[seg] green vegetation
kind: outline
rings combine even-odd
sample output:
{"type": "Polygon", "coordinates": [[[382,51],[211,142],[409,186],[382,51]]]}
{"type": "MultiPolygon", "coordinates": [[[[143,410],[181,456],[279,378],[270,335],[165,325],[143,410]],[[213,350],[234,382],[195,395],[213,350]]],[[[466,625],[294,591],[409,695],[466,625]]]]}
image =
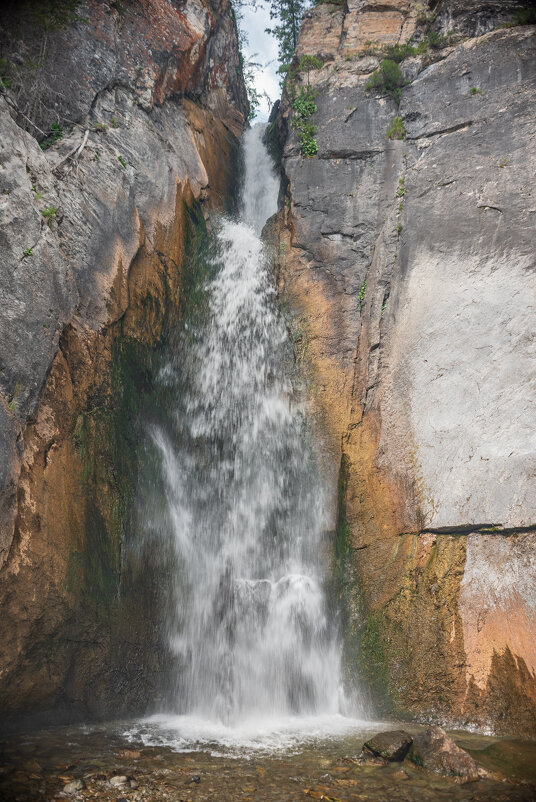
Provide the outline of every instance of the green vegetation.
{"type": "Polygon", "coordinates": [[[522,9],[514,12],[514,22],[518,25],[523,25],[536,24],[536,8],[532,7],[534,8],[522,9]]]}
{"type": "Polygon", "coordinates": [[[476,87],[472,87],[470,90],[469,94],[473,96],[480,94],[482,94],[482,90],[480,88],[476,87]]]}
{"type": "Polygon", "coordinates": [[[398,63],[402,62],[406,58],[425,53],[427,48],[425,40],[416,45],[413,45],[409,43],[400,45],[402,44],[387,45],[384,49],[384,57],[398,63]]]}
{"type": "Polygon", "coordinates": [[[312,70],[322,69],[323,63],[320,59],[310,55],[305,55],[300,58],[297,70],[301,72],[302,71],[307,71],[307,83],[310,83],[309,77],[311,69],[312,70]]]}
{"type": "Polygon", "coordinates": [[[375,90],[389,94],[396,103],[400,103],[402,89],[406,82],[398,63],[390,59],[383,59],[380,64],[380,68],[371,75],[364,88],[368,92],[375,90]]]}
{"type": "Polygon", "coordinates": [[[239,65],[236,71],[242,74],[248,99],[249,107],[248,119],[250,122],[255,118],[260,105],[261,96],[255,85],[255,70],[262,66],[253,60],[255,56],[250,59],[245,58],[244,51],[248,44],[248,37],[241,23],[243,18],[241,7],[241,0],[231,0],[232,3],[231,7],[237,28],[239,55],[239,65]]]}
{"type": "Polygon", "coordinates": [[[398,184],[398,186],[396,192],[396,197],[402,198],[405,194],[405,178],[403,174],[399,179],[398,184]]]}
{"type": "Polygon", "coordinates": [[[31,189],[35,196],[35,200],[39,200],[42,199],[43,195],[37,189],[35,185],[32,185],[31,189]]]}
{"type": "Polygon", "coordinates": [[[292,106],[293,110],[292,123],[292,127],[297,133],[301,149],[301,153],[303,157],[310,157],[315,155],[318,149],[315,137],[317,129],[310,121],[312,115],[316,112],[317,108],[315,101],[316,93],[309,85],[301,89],[299,94],[294,100],[292,106]]]}
{"type": "Polygon", "coordinates": [[[63,134],[63,129],[60,123],[53,123],[50,127],[50,135],[44,140],[40,143],[41,150],[46,150],[51,147],[54,143],[62,138],[63,134]]]}
{"type": "Polygon", "coordinates": [[[41,214],[47,223],[50,230],[53,230],[53,223],[56,217],[57,211],[54,205],[51,205],[45,209],[41,211],[41,214]]]}
{"type": "Polygon", "coordinates": [[[448,43],[447,37],[437,32],[438,31],[431,30],[428,35],[427,40],[428,45],[433,49],[439,49],[444,46],[448,43]]]}
{"type": "Polygon", "coordinates": [[[402,119],[400,116],[396,116],[388,128],[386,134],[387,138],[393,140],[401,140],[405,139],[406,134],[406,130],[402,119]]]}
{"type": "Polygon", "coordinates": [[[24,258],[32,255],[33,251],[33,247],[30,247],[23,251],[22,259],[23,258],[24,258]]]}
{"type": "Polygon", "coordinates": [[[95,123],[93,126],[93,130],[97,132],[101,132],[103,133],[107,131],[108,130],[108,126],[104,123],[102,122],[98,122],[100,123],[95,123]]]}
{"type": "Polygon", "coordinates": [[[8,403],[8,407],[11,411],[15,411],[15,406],[18,395],[19,396],[21,389],[21,383],[22,382],[18,381],[15,387],[15,389],[11,398],[9,402],[8,403]]]}
{"type": "Polygon", "coordinates": [[[9,75],[9,64],[7,58],[0,58],[0,85],[8,89],[12,87],[12,81],[9,75]]]}
{"type": "Polygon", "coordinates": [[[124,169],[126,169],[127,165],[126,161],[123,156],[119,155],[118,158],[119,163],[121,164],[124,169]]]}
{"type": "Polygon", "coordinates": [[[110,120],[110,124],[112,128],[116,129],[120,127],[118,122],[117,122],[116,118],[112,116],[110,120]]]}
{"type": "Polygon", "coordinates": [[[367,284],[367,280],[365,279],[360,289],[358,297],[359,298],[360,306],[361,310],[363,308],[366,291],[367,284]]]}
{"type": "Polygon", "coordinates": [[[30,20],[46,31],[58,30],[76,22],[87,22],[87,19],[77,14],[77,10],[81,3],[81,0],[29,0],[26,4],[27,9],[30,20]]]}
{"type": "Polygon", "coordinates": [[[282,74],[286,73],[294,57],[301,20],[307,5],[306,0],[270,0],[270,19],[275,21],[275,25],[265,30],[276,38],[278,46],[278,60],[280,64],[280,70],[282,74]]]}
{"type": "Polygon", "coordinates": [[[399,221],[397,224],[396,229],[397,235],[400,236],[403,227],[401,222],[399,221]]]}
{"type": "Polygon", "coordinates": [[[249,110],[248,119],[250,122],[255,118],[261,102],[261,95],[256,88],[255,83],[255,70],[261,67],[261,64],[250,59],[246,60],[243,55],[242,51],[239,52],[239,58],[249,103],[249,110]]]}

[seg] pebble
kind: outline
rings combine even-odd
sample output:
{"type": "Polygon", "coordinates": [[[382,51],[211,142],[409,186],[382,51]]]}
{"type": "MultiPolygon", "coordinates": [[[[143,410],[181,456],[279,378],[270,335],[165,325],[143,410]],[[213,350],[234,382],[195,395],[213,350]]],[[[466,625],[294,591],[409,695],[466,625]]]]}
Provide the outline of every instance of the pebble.
{"type": "Polygon", "coordinates": [[[114,786],[114,787],[122,785],[124,785],[127,783],[128,779],[125,775],[116,775],[112,777],[111,777],[109,781],[110,785],[114,786]]]}
{"type": "Polygon", "coordinates": [[[63,791],[68,794],[73,794],[81,790],[85,787],[82,780],[75,780],[68,783],[64,786],[63,791]]]}
{"type": "Polygon", "coordinates": [[[141,752],[137,750],[130,750],[126,749],[117,753],[117,758],[128,759],[137,759],[141,758],[141,752]]]}

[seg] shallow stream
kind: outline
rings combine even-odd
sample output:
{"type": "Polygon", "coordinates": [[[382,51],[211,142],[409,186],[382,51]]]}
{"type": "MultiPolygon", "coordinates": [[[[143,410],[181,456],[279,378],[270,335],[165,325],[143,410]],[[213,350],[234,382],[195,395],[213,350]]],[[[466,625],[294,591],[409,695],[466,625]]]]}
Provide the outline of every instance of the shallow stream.
{"type": "MultiPolygon", "coordinates": [[[[299,723],[288,720],[278,731],[237,732],[209,731],[204,723],[154,720],[91,727],[61,728],[16,738],[3,745],[0,767],[0,799],[4,802],[31,802],[61,798],[81,800],[129,801],[136,802],[228,800],[279,802],[318,799],[369,802],[415,802],[440,800],[526,802],[536,801],[536,743],[451,732],[457,743],[468,750],[483,767],[495,773],[497,778],[462,784],[452,778],[438,776],[408,762],[387,764],[359,763],[356,759],[365,740],[378,731],[398,725],[347,721],[349,731],[323,738],[322,725],[329,731],[330,721],[300,719],[299,723]],[[84,785],[73,795],[65,793],[63,788],[77,779],[84,785]],[[162,745],[144,745],[160,740],[162,745]]],[[[403,725],[411,733],[419,728],[403,725]]]]}

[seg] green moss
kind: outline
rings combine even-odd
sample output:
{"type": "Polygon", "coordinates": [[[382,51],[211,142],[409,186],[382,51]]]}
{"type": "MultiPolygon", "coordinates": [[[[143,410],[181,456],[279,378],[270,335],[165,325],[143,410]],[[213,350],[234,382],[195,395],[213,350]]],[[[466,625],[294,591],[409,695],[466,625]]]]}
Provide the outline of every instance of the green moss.
{"type": "Polygon", "coordinates": [[[380,616],[369,615],[361,632],[360,651],[360,657],[361,677],[367,682],[369,694],[383,710],[393,708],[390,700],[389,685],[388,659],[384,644],[385,625],[380,616]]]}
{"type": "MultiPolygon", "coordinates": [[[[141,305],[141,314],[137,325],[141,335],[140,340],[124,332],[122,319],[116,324],[111,343],[111,365],[101,384],[90,389],[83,408],[77,417],[70,439],[81,465],[81,474],[85,543],[69,556],[65,581],[68,592],[77,593],[83,605],[101,608],[106,615],[113,615],[122,582],[122,562],[125,547],[136,537],[136,523],[133,509],[139,476],[146,460],[144,437],[145,421],[156,419],[163,404],[156,377],[161,367],[177,313],[177,298],[173,297],[166,270],[163,277],[163,299],[154,297],[148,292],[141,305]],[[163,334],[153,344],[145,341],[148,326],[155,312],[163,324],[163,334]]],[[[185,313],[195,314],[202,302],[201,286],[207,278],[199,268],[197,254],[206,237],[206,226],[200,207],[189,208],[185,205],[183,210],[186,256],[182,287],[189,304],[183,304],[185,313]]]]}

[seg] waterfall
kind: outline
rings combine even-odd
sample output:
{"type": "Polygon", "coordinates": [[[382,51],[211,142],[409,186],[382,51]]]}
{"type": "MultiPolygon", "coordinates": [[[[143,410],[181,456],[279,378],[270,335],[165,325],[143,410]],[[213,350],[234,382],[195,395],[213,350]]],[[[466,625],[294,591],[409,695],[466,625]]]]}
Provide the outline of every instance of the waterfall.
{"type": "Polygon", "coordinates": [[[341,702],[341,658],[336,624],[327,615],[325,592],[326,552],[321,537],[327,523],[323,487],[316,463],[314,445],[299,405],[294,403],[290,376],[293,354],[286,327],[278,307],[273,275],[260,234],[266,219],[276,211],[279,182],[262,141],[263,127],[255,126],[244,135],[245,174],[239,220],[222,219],[215,226],[215,246],[210,255],[210,277],[203,289],[203,310],[195,321],[187,323],[182,343],[164,371],[164,378],[174,390],[177,406],[170,426],[154,427],[152,435],[162,459],[167,515],[176,561],[175,594],[168,635],[178,664],[173,703],[176,713],[233,728],[246,721],[338,714],[341,702]]]}

